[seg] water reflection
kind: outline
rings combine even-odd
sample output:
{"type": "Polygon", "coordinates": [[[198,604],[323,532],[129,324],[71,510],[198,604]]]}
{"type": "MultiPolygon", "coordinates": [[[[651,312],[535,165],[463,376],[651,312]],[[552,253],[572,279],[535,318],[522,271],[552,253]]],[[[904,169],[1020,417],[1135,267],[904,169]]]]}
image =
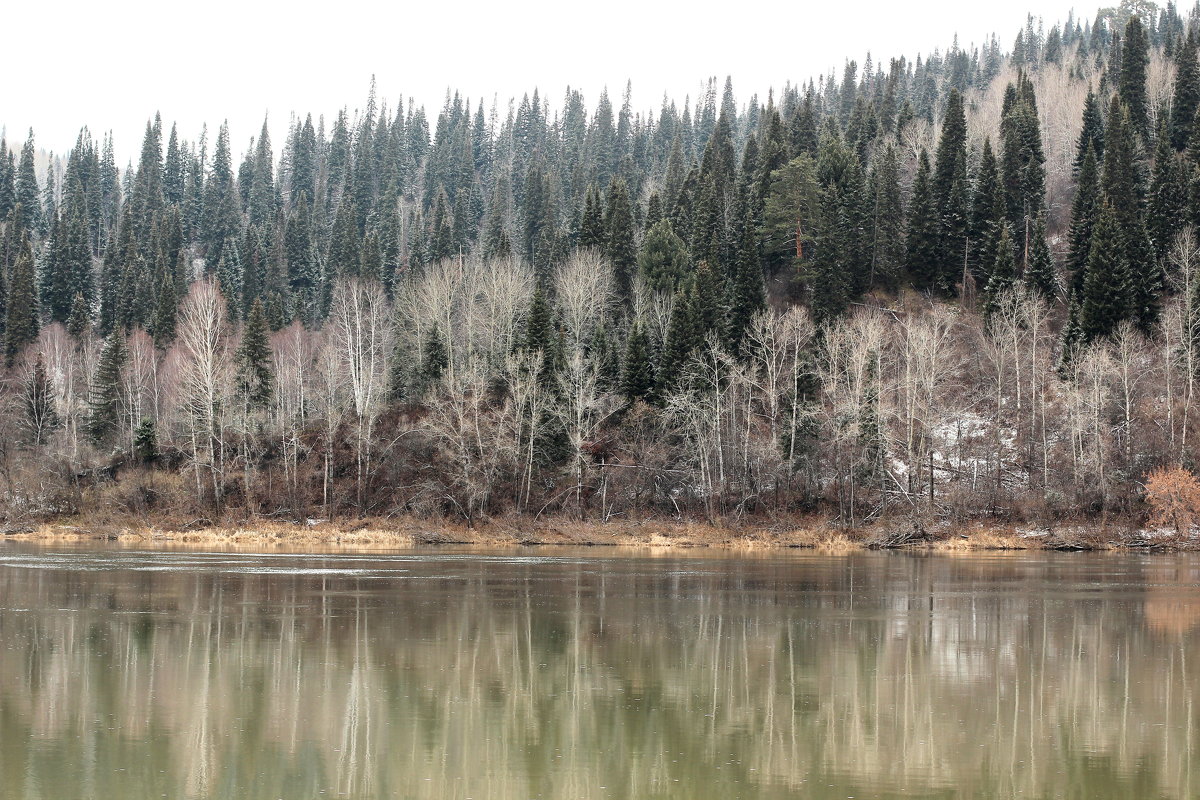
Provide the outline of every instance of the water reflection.
{"type": "Polygon", "coordinates": [[[113,551],[46,551],[9,545],[0,550],[0,797],[436,798],[1133,797],[1195,797],[1192,762],[1200,561],[1186,557],[1039,555],[953,557],[776,555],[756,558],[603,557],[563,551],[517,558],[434,553],[319,558],[113,551]]]}

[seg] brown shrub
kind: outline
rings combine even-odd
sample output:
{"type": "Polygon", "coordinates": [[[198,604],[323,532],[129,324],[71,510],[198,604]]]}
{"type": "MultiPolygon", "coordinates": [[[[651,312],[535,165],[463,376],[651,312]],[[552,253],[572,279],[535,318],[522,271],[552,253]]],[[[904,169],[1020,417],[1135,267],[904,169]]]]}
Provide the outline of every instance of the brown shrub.
{"type": "Polygon", "coordinates": [[[1200,513],[1200,481],[1190,472],[1179,467],[1164,467],[1153,470],[1146,478],[1146,502],[1151,507],[1150,526],[1160,528],[1172,528],[1178,536],[1188,535],[1195,524],[1200,513]]]}

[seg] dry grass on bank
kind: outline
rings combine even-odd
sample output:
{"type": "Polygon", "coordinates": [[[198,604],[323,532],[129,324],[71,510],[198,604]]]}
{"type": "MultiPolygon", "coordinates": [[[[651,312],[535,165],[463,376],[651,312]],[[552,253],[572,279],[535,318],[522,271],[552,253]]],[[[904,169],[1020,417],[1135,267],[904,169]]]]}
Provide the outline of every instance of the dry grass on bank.
{"type": "MultiPolygon", "coordinates": [[[[497,518],[471,528],[460,523],[414,518],[352,519],[298,523],[273,520],[249,520],[222,522],[98,514],[0,531],[9,540],[61,543],[102,541],[130,547],[210,547],[241,550],[323,551],[332,549],[385,550],[434,545],[465,545],[502,548],[516,546],[607,546],[653,550],[710,548],[750,552],[802,547],[822,554],[841,555],[881,546],[897,546],[886,525],[856,530],[843,529],[816,518],[780,521],[760,525],[661,520],[599,522],[557,518],[533,521],[523,518],[497,518]]],[[[1048,530],[1024,530],[1014,526],[971,524],[900,542],[902,548],[947,553],[1011,550],[1102,549],[1139,545],[1144,541],[1134,530],[1113,530],[1103,526],[1079,526],[1048,530]]]]}

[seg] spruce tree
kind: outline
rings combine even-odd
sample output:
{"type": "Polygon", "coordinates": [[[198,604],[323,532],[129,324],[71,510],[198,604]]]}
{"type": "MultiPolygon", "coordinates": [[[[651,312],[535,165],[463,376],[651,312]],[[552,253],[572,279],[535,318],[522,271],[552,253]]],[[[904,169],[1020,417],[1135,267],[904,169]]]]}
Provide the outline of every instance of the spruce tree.
{"type": "Polygon", "coordinates": [[[1077,175],[1082,168],[1085,157],[1090,148],[1097,162],[1102,161],[1104,149],[1105,127],[1100,102],[1090,87],[1085,103],[1082,119],[1082,126],[1077,140],[1076,155],[1074,162],[1074,170],[1077,175]]]}
{"type": "Polygon", "coordinates": [[[1177,55],[1177,69],[1170,114],[1170,142],[1176,151],[1183,151],[1187,146],[1197,111],[1200,107],[1200,63],[1197,59],[1197,46],[1194,33],[1189,31],[1177,55]]]}
{"type": "Polygon", "coordinates": [[[602,250],[605,245],[605,235],[603,205],[599,192],[593,184],[587,189],[580,227],[578,246],[582,248],[597,248],[602,250]]]}
{"type": "Polygon", "coordinates": [[[1053,260],[1046,237],[1046,224],[1044,214],[1036,222],[1028,248],[1029,255],[1023,278],[1027,287],[1039,293],[1048,300],[1053,300],[1057,294],[1057,279],[1053,260]]]}
{"type": "Polygon", "coordinates": [[[1167,128],[1164,124],[1160,130],[1155,152],[1155,157],[1151,180],[1147,221],[1148,232],[1155,256],[1160,262],[1165,259],[1176,234],[1186,223],[1188,207],[1188,187],[1183,158],[1172,148],[1167,128]]]}
{"type": "Polygon", "coordinates": [[[124,330],[115,330],[105,339],[88,392],[88,415],[85,423],[87,431],[92,441],[98,444],[103,444],[119,426],[123,391],[122,376],[127,359],[124,330]]]}
{"type": "Polygon", "coordinates": [[[269,331],[263,306],[260,300],[255,300],[243,328],[242,339],[235,353],[235,363],[236,371],[235,382],[237,395],[242,399],[248,411],[265,409],[269,404],[272,396],[274,377],[271,362],[271,350],[269,342],[269,331]]]}
{"type": "Polygon", "coordinates": [[[71,312],[66,325],[68,332],[78,340],[88,331],[91,325],[91,311],[82,293],[77,293],[73,299],[71,312]]]}
{"type": "Polygon", "coordinates": [[[1148,41],[1145,29],[1138,15],[1132,15],[1127,22],[1122,42],[1119,79],[1118,84],[1118,97],[1127,110],[1132,131],[1144,141],[1149,138],[1149,111],[1146,86],[1146,70],[1149,62],[1148,41]]]}
{"type": "Polygon", "coordinates": [[[1101,205],[1101,194],[1096,154],[1089,143],[1079,172],[1075,197],[1073,202],[1069,234],[1068,269],[1070,276],[1071,298],[1081,298],[1091,247],[1093,230],[1101,205]]]}
{"type": "Polygon", "coordinates": [[[899,178],[899,159],[894,145],[889,142],[882,151],[877,152],[870,175],[868,199],[870,204],[871,229],[870,276],[867,286],[880,285],[889,290],[897,288],[905,260],[904,211],[899,178]]]}
{"type": "Polygon", "coordinates": [[[631,295],[634,272],[637,265],[637,253],[635,239],[635,227],[631,203],[625,181],[620,179],[613,179],[608,191],[607,206],[604,219],[605,235],[605,244],[604,251],[613,267],[616,280],[617,296],[627,303],[631,295]]]}
{"type": "Polygon", "coordinates": [[[1107,203],[1101,210],[1095,224],[1084,283],[1079,315],[1079,327],[1082,340],[1089,342],[1112,333],[1120,323],[1132,315],[1129,266],[1115,212],[1107,203]]]}
{"type": "Polygon", "coordinates": [[[997,162],[989,140],[985,139],[976,180],[969,232],[969,268],[978,285],[986,287],[996,260],[1000,235],[1006,224],[1006,210],[1003,187],[1000,181],[997,162]]]}
{"type": "Polygon", "coordinates": [[[686,248],[683,242],[675,233],[669,220],[663,219],[650,228],[644,238],[637,259],[639,270],[647,285],[655,291],[673,293],[687,273],[688,263],[686,248]]]}
{"type": "Polygon", "coordinates": [[[658,366],[657,395],[664,400],[672,393],[680,389],[689,359],[702,342],[696,302],[694,282],[685,290],[676,291],[666,336],[658,366]]]}
{"type": "Polygon", "coordinates": [[[1001,310],[1005,296],[1017,283],[1016,263],[1013,253],[1013,244],[1008,227],[1003,226],[997,244],[997,255],[985,291],[984,314],[990,316],[1001,310]]]}
{"type": "Polygon", "coordinates": [[[941,289],[949,289],[961,273],[965,258],[969,218],[966,183],[966,123],[961,94],[955,89],[951,89],[947,102],[935,162],[931,186],[938,222],[935,275],[934,284],[941,289]]]}
{"type": "Polygon", "coordinates": [[[938,265],[938,238],[940,226],[929,180],[930,166],[927,154],[923,149],[918,157],[918,167],[913,186],[906,243],[908,272],[914,287],[921,291],[934,291],[943,288],[940,284],[941,275],[938,265]]]}
{"type": "Polygon", "coordinates": [[[440,332],[439,327],[435,324],[430,330],[422,346],[420,370],[421,383],[428,389],[439,381],[449,364],[448,350],[440,332]]]}
{"type": "Polygon", "coordinates": [[[731,288],[730,308],[725,333],[725,340],[731,352],[738,353],[754,316],[765,308],[765,292],[757,234],[748,219],[743,227],[743,233],[738,256],[737,268],[731,288]]]}
{"type": "Polygon", "coordinates": [[[24,348],[36,339],[39,331],[39,309],[35,290],[34,267],[32,252],[28,237],[22,235],[17,258],[10,277],[5,334],[5,352],[7,365],[11,367],[24,348]]]}
{"type": "Polygon", "coordinates": [[[135,460],[142,465],[150,465],[158,459],[158,452],[156,426],[152,418],[143,418],[134,431],[133,447],[135,460]]]}
{"type": "Polygon", "coordinates": [[[629,335],[624,356],[621,383],[622,394],[631,402],[639,399],[646,400],[650,399],[654,389],[655,379],[651,362],[649,337],[639,323],[635,322],[629,335]]]}

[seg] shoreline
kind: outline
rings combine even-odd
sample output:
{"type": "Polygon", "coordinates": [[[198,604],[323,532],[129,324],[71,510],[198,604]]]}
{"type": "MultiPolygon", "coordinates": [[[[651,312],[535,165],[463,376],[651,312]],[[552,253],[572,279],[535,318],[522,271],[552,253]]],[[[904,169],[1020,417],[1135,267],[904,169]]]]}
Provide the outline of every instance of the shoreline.
{"type": "Polygon", "coordinates": [[[822,520],[778,522],[767,525],[724,525],[666,520],[591,522],[557,519],[535,521],[502,518],[469,528],[461,524],[412,518],[323,520],[304,523],[257,520],[222,523],[135,518],[94,520],[83,517],[0,528],[0,541],[43,543],[107,542],[124,546],[170,547],[187,546],[220,546],[240,549],[281,548],[315,553],[331,549],[386,550],[435,546],[508,547],[564,546],[694,550],[759,551],[802,549],[831,554],[845,554],[869,550],[902,550],[936,553],[1000,551],[1132,551],[1179,552],[1200,549],[1195,539],[1180,539],[1166,532],[1114,526],[1073,524],[1049,528],[989,523],[937,527],[931,531],[895,524],[852,529],[835,527],[822,520]]]}

